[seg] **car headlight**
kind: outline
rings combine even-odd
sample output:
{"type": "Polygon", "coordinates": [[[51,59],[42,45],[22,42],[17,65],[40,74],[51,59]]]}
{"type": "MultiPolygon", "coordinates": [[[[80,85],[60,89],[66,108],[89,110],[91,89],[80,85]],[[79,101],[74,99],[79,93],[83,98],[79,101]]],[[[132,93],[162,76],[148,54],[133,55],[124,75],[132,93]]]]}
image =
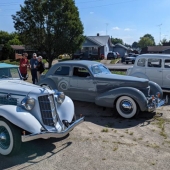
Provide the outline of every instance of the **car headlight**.
{"type": "Polygon", "coordinates": [[[55,97],[56,102],[60,104],[63,103],[64,99],[65,101],[65,94],[62,92],[58,92],[56,93],[57,97],[55,97]]]}
{"type": "Polygon", "coordinates": [[[35,104],[35,99],[28,96],[26,97],[21,101],[21,105],[27,110],[32,110],[35,104]]]}

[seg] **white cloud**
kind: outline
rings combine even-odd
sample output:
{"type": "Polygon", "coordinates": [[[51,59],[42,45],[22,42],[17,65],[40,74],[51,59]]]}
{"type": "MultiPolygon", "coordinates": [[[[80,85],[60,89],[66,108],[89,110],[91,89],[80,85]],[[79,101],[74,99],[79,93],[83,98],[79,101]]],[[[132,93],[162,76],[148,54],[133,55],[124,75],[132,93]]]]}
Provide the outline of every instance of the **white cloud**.
{"type": "Polygon", "coordinates": [[[90,14],[94,14],[94,12],[90,12],[90,14]]]}
{"type": "Polygon", "coordinates": [[[111,29],[116,30],[120,30],[120,28],[118,27],[114,27],[111,29]]]}
{"type": "Polygon", "coordinates": [[[125,28],[124,31],[131,31],[131,29],[129,28],[125,28]]]}

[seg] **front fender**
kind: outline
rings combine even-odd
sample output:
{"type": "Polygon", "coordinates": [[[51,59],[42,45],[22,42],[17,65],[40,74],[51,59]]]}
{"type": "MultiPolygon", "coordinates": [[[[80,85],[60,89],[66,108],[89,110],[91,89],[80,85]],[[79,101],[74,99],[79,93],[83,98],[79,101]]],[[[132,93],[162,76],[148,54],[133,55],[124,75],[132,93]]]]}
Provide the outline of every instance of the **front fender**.
{"type": "Polygon", "coordinates": [[[9,121],[13,124],[31,133],[40,133],[40,130],[42,126],[41,125],[35,117],[31,114],[25,110],[18,106],[8,105],[2,105],[4,106],[0,106],[0,117],[3,117],[9,121]]]}
{"type": "Polygon", "coordinates": [[[56,85],[54,81],[52,79],[48,78],[46,79],[39,80],[41,81],[37,84],[40,86],[44,85],[48,85],[50,88],[55,89],[56,89],[56,85]]]}
{"type": "Polygon", "coordinates": [[[149,81],[150,91],[150,95],[154,95],[155,96],[158,91],[160,94],[160,99],[164,98],[163,97],[163,92],[160,86],[156,83],[152,81],[149,81]]]}
{"type": "Polygon", "coordinates": [[[97,96],[95,99],[95,103],[100,106],[107,107],[113,107],[115,103],[116,100],[121,96],[128,96],[134,99],[135,101],[139,106],[141,111],[143,111],[147,110],[147,100],[144,94],[139,90],[135,88],[129,87],[121,87],[119,88],[115,88],[117,89],[110,90],[97,96]]]}
{"type": "Polygon", "coordinates": [[[143,73],[139,72],[137,72],[130,75],[131,76],[140,78],[144,78],[149,80],[149,77],[143,73]]]}
{"type": "Polygon", "coordinates": [[[74,105],[72,100],[67,96],[65,96],[65,99],[62,104],[57,103],[57,112],[60,118],[60,120],[66,120],[70,123],[71,123],[74,116],[74,105]]]}

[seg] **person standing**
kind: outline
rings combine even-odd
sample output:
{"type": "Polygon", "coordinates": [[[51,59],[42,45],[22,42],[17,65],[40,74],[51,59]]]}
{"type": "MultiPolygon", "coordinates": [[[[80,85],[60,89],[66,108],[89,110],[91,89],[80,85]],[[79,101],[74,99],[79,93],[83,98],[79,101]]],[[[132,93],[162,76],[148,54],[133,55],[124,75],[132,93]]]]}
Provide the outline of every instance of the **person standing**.
{"type": "Polygon", "coordinates": [[[33,53],[33,56],[30,61],[30,68],[32,77],[32,81],[34,85],[36,81],[37,82],[38,82],[37,77],[37,67],[38,63],[37,58],[37,54],[35,53],[33,53]]]}
{"type": "Polygon", "coordinates": [[[29,63],[28,58],[27,60],[28,54],[27,53],[23,53],[21,60],[20,58],[20,63],[19,68],[21,75],[23,78],[23,80],[26,80],[27,78],[27,67],[29,67],[29,63]]]}
{"type": "Polygon", "coordinates": [[[39,82],[40,76],[44,71],[46,69],[44,67],[44,63],[42,61],[42,56],[40,56],[36,59],[38,60],[37,71],[37,78],[39,82]]]}

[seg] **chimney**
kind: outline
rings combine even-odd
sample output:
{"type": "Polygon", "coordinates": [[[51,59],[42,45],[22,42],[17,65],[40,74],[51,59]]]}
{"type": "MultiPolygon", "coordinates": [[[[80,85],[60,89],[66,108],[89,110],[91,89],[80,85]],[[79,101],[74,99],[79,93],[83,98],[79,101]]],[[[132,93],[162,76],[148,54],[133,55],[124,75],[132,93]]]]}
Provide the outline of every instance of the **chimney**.
{"type": "Polygon", "coordinates": [[[98,36],[100,36],[98,32],[97,35],[98,36]]]}

